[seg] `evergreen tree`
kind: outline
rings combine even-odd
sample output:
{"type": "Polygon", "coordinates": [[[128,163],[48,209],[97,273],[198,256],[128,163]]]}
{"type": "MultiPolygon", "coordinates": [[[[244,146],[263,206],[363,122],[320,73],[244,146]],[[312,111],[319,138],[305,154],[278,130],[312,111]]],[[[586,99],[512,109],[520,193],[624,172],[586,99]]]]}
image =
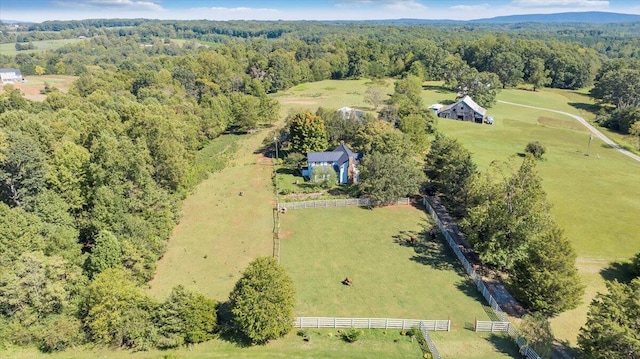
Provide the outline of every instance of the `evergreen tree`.
{"type": "Polygon", "coordinates": [[[521,260],[515,264],[509,283],[510,289],[516,299],[527,306],[531,310],[539,312],[549,317],[554,316],[567,310],[576,308],[580,302],[584,291],[575,263],[576,255],[570,243],[559,228],[554,224],[541,236],[533,237],[528,246],[528,254],[525,259],[521,260]]]}
{"type": "Polygon", "coordinates": [[[586,324],[581,328],[578,338],[578,344],[582,350],[586,359],[634,359],[640,357],[640,306],[640,278],[636,278],[629,285],[615,281],[607,283],[607,293],[598,293],[589,307],[586,324]]]}

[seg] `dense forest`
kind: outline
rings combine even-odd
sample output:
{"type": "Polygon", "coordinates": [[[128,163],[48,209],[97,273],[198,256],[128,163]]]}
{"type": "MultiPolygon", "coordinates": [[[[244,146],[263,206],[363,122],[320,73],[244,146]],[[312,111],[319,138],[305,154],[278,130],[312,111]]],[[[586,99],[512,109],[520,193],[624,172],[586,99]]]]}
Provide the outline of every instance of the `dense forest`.
{"type": "MultiPolygon", "coordinates": [[[[367,150],[393,145],[397,156],[410,157],[428,146],[426,135],[434,132],[428,111],[415,98],[423,80],[444,80],[447,88],[472,95],[480,105],[491,106],[498,90],[528,82],[534,89],[546,86],[574,90],[595,84],[591,94],[602,103],[602,124],[624,133],[639,133],[640,75],[640,23],[563,27],[556,25],[417,25],[356,22],[261,22],[157,21],[137,19],[123,20],[54,21],[2,32],[0,41],[29,49],[31,41],[82,37],[87,38],[47,52],[18,51],[15,56],[0,55],[0,67],[17,67],[24,75],[51,74],[80,76],[67,94],[51,89],[44,102],[29,101],[9,85],[0,96],[0,321],[0,342],[37,345],[46,352],[89,341],[133,348],[170,347],[208,339],[214,329],[196,318],[176,324],[186,308],[197,308],[201,318],[215,319],[215,302],[177,286],[165,303],[157,303],[142,293],[137,286],[152,278],[157,260],[163,255],[169,234],[177,222],[181,200],[200,179],[195,168],[195,154],[223,132],[243,133],[278,120],[279,104],[267,95],[287,89],[297,84],[327,79],[398,78],[394,94],[377,121],[351,133],[355,145],[367,150]],[[106,293],[117,293],[120,305],[107,303],[106,293]],[[395,131],[395,127],[408,136],[409,142],[395,131]],[[190,40],[177,45],[172,39],[190,40]],[[123,332],[127,326],[137,330],[123,332]]],[[[365,173],[397,159],[383,153],[364,162],[365,173]]],[[[493,259],[516,272],[531,274],[535,269],[493,259]]],[[[375,193],[377,182],[364,181],[363,188],[375,193]]],[[[524,192],[521,200],[537,200],[544,204],[544,192],[530,199],[524,192]]],[[[432,146],[445,146],[446,139],[439,136],[432,146]]],[[[326,114],[327,127],[335,132],[344,130],[331,125],[326,114]]],[[[527,245],[517,251],[518,256],[528,255],[527,245]]],[[[416,172],[408,180],[416,182],[422,175],[416,172]]],[[[567,306],[547,308],[553,314],[567,306]]],[[[515,183],[524,168],[512,174],[515,183]]],[[[467,225],[471,228],[480,221],[472,218],[467,225]]],[[[544,235],[562,237],[559,230],[544,235]]],[[[490,235],[476,243],[490,243],[490,235]]]]}

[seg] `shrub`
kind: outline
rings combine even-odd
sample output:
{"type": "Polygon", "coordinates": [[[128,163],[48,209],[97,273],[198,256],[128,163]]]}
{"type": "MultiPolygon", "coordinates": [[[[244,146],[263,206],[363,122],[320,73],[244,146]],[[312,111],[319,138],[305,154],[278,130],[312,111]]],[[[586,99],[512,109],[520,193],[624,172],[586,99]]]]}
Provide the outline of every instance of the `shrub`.
{"type": "Polygon", "coordinates": [[[236,328],[254,344],[262,344],[285,335],[293,328],[293,312],[295,300],[293,281],[283,268],[273,257],[260,257],[250,263],[230,295],[230,301],[232,320],[236,328]]]}
{"type": "Polygon", "coordinates": [[[525,148],[525,153],[529,153],[533,155],[535,159],[541,159],[543,155],[546,151],[546,149],[539,141],[535,141],[527,144],[525,148]]]}
{"type": "Polygon", "coordinates": [[[353,328],[350,329],[345,331],[342,335],[343,340],[347,341],[347,342],[351,343],[355,342],[360,339],[360,338],[364,333],[363,331],[353,328]]]}

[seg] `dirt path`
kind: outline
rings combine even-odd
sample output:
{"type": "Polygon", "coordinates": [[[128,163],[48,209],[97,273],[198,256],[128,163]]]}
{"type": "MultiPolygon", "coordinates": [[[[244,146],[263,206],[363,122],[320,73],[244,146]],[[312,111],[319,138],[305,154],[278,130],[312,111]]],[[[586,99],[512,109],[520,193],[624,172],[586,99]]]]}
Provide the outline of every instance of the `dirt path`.
{"type": "Polygon", "coordinates": [[[569,113],[557,110],[550,109],[533,106],[498,100],[497,102],[505,104],[539,110],[542,110],[556,113],[568,116],[578,121],[590,131],[594,135],[613,148],[625,155],[639,162],[640,162],[640,156],[637,155],[623,148],[617,144],[593,126],[587,121],[583,118],[579,116],[569,113]]]}

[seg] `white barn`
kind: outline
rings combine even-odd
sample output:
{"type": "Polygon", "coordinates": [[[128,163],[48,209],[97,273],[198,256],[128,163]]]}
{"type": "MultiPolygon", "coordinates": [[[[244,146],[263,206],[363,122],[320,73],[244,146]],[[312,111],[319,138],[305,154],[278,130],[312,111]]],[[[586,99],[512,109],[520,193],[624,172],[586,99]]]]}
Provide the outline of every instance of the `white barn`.
{"type": "Polygon", "coordinates": [[[21,82],[24,80],[22,76],[21,72],[19,69],[11,68],[0,68],[0,79],[2,83],[3,84],[19,82],[21,82]]]}

